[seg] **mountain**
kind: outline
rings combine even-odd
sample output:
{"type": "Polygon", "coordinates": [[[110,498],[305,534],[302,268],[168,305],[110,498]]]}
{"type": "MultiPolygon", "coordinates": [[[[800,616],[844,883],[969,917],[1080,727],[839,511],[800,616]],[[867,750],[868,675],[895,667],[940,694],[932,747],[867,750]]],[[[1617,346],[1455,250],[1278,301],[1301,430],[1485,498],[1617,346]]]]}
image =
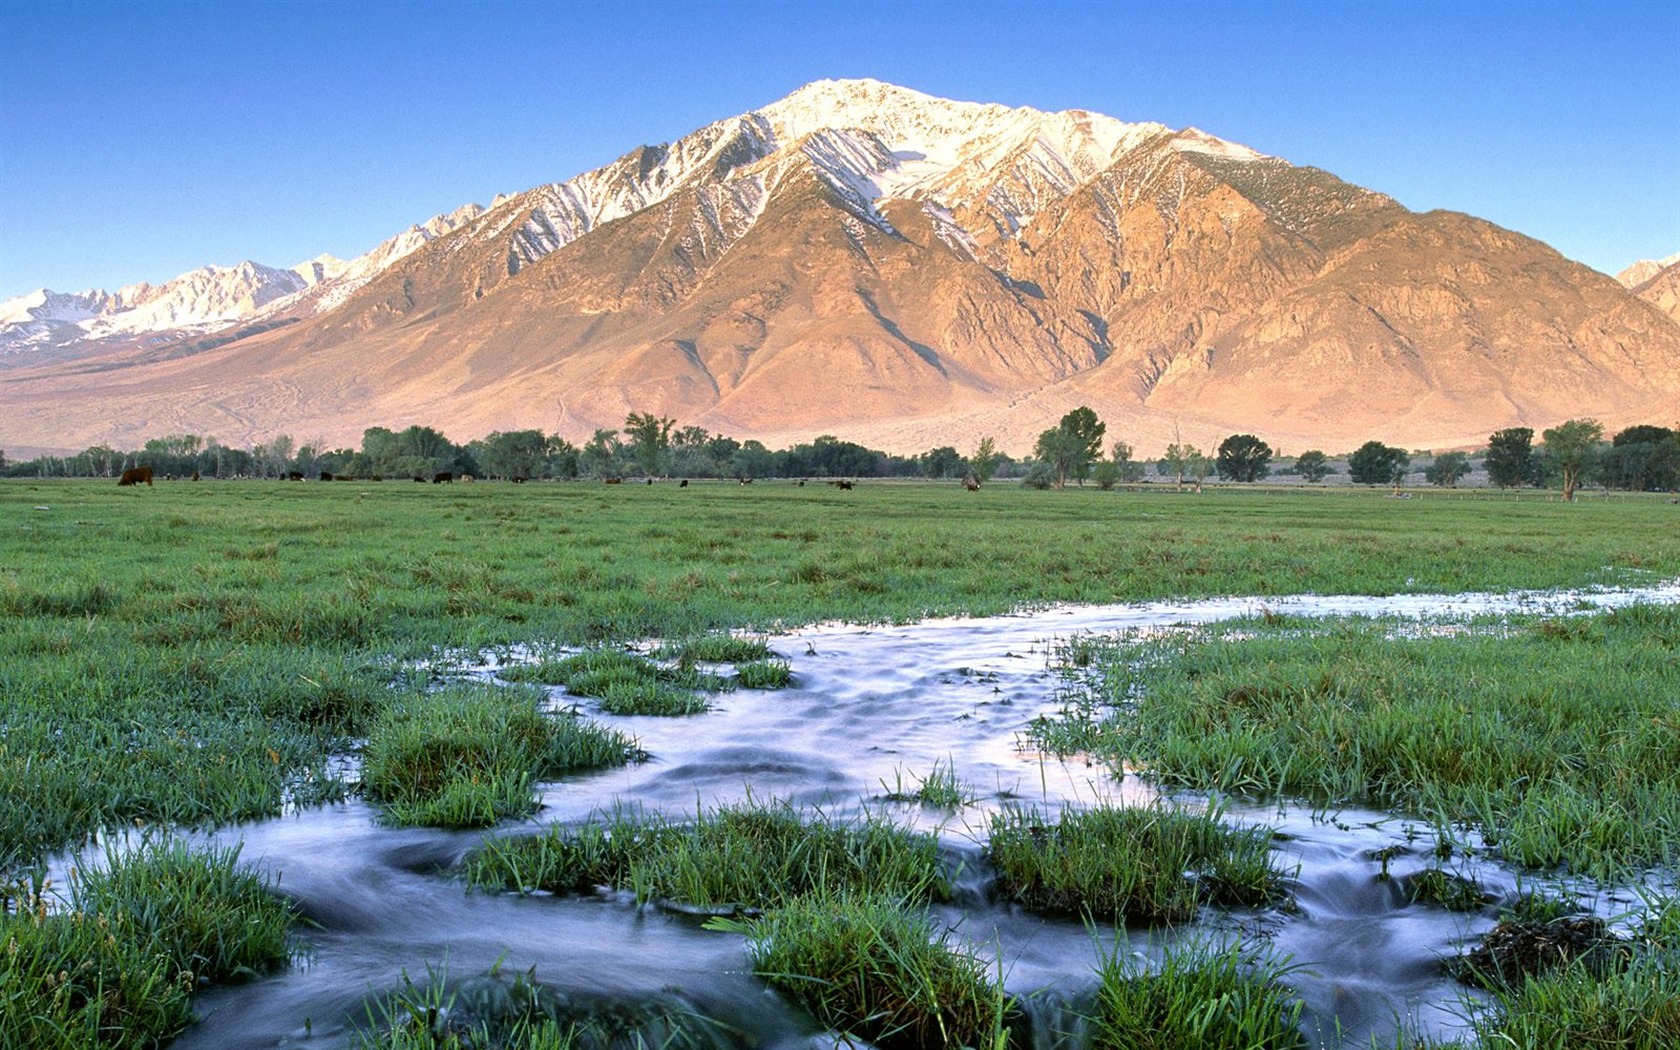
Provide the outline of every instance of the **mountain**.
{"type": "Polygon", "coordinates": [[[1616,275],[1616,280],[1626,288],[1633,289],[1655,277],[1659,272],[1680,262],[1680,252],[1660,260],[1639,260],[1616,275]]]}
{"type": "Polygon", "coordinates": [[[1655,271],[1631,289],[1634,295],[1650,303],[1676,321],[1680,323],[1680,255],[1676,255],[1673,260],[1655,271]]]}
{"type": "Polygon", "coordinates": [[[874,81],[819,81],[761,109],[713,123],[669,144],[639,147],[596,171],[431,219],[348,264],[326,258],[287,272],[308,285],[206,329],[98,330],[98,319],[53,322],[87,326],[72,355],[0,354],[0,447],[124,443],[183,430],[241,443],[281,432],[353,445],[366,425],[433,424],[458,440],[528,426],[582,438],[639,410],[774,444],[830,433],[900,451],[973,443],[987,434],[1018,454],[1069,408],[1088,403],[1109,423],[1109,434],[1151,452],[1177,435],[1208,448],[1233,431],[1251,431],[1284,448],[1348,449],[1372,437],[1413,448],[1478,444],[1493,430],[1593,414],[1612,426],[1664,417],[1680,393],[1680,323],[1623,287],[1532,239],[1457,212],[1412,213],[1387,197],[1197,130],[941,99],[874,81]]]}

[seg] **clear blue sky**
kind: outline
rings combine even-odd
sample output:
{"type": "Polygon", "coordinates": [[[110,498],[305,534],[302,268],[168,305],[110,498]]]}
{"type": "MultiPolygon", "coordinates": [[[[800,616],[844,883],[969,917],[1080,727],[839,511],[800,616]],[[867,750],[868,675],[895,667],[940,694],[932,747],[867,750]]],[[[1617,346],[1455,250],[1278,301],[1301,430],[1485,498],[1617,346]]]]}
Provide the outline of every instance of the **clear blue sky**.
{"type": "Polygon", "coordinates": [[[1604,270],[1680,251],[1680,3],[876,3],[426,4],[293,1],[286,3],[0,3],[0,299],[42,286],[62,291],[162,280],[205,263],[290,265],[324,251],[350,258],[412,223],[472,201],[571,177],[645,142],[667,141],[703,124],[765,104],[818,77],[869,76],[948,97],[1189,125],[1390,194],[1411,208],[1464,210],[1549,242],[1566,255],[1604,270]]]}

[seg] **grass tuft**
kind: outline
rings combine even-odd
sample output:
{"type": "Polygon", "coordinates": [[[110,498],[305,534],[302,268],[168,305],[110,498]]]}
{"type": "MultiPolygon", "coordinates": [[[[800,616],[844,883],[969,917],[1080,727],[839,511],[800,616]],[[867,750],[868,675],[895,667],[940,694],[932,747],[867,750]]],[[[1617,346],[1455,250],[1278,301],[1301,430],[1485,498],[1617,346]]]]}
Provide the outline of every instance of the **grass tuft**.
{"type": "Polygon", "coordinates": [[[183,1030],[192,1018],[189,997],[200,984],[241,980],[282,966],[289,957],[290,906],[272,893],[268,879],[238,867],[239,848],[195,848],[174,840],[149,841],[130,854],[107,849],[103,868],[78,870],[73,876],[70,912],[52,913],[38,899],[11,915],[0,915],[0,1047],[156,1046],[183,1030]]]}
{"type": "Polygon", "coordinates": [[[792,683],[791,669],[787,662],[777,659],[761,659],[737,665],[738,683],[742,688],[753,689],[778,689],[785,688],[792,683]]]}
{"type": "Polygon", "coordinates": [[[1465,912],[1479,910],[1494,899],[1472,880],[1437,867],[1424,869],[1402,879],[1400,883],[1410,902],[1434,904],[1451,911],[1465,912]]]}
{"type": "Polygon", "coordinates": [[[998,871],[1000,892],[1030,909],[1055,914],[1079,915],[1098,921],[1182,922],[1194,918],[1201,904],[1260,905],[1281,897],[1281,877],[1270,865],[1271,828],[1233,828],[1221,822],[1218,810],[1190,811],[1159,803],[1146,807],[1119,808],[1106,806],[1084,811],[1066,809],[1052,822],[1035,811],[1011,806],[993,817],[986,854],[998,871]]]}
{"type": "Polygon", "coordinates": [[[765,639],[722,634],[712,634],[660,649],[660,655],[684,665],[696,663],[737,664],[768,659],[774,655],[765,639]]]}
{"type": "Polygon", "coordinates": [[[362,783],[368,798],[383,804],[385,819],[394,824],[448,827],[480,827],[535,811],[534,781],[641,759],[642,754],[632,738],[567,714],[545,713],[541,691],[483,686],[452,686],[439,691],[413,695],[390,705],[373,728],[364,749],[362,783]]]}
{"type": "Polygon", "coordinates": [[[568,994],[537,982],[534,969],[508,977],[499,966],[486,975],[452,983],[441,968],[429,970],[427,982],[418,985],[405,973],[401,989],[368,1007],[368,1023],[352,1037],[351,1050],[608,1050],[612,1048],[656,1048],[660,1050],[723,1050],[737,1044],[726,1028],[705,1018],[679,997],[668,993],[643,1001],[626,1001],[603,996],[568,994]]]}
{"type": "Polygon", "coordinates": [[[533,681],[551,685],[561,685],[574,694],[600,700],[602,709],[616,715],[690,715],[710,709],[703,692],[721,692],[729,686],[722,678],[696,671],[690,666],[666,667],[638,654],[615,648],[599,648],[555,660],[546,660],[530,666],[506,668],[501,676],[508,681],[533,681]]]}
{"type": "Polygon", "coordinates": [[[816,891],[869,890],[903,900],[945,896],[948,890],[935,838],[910,832],[876,815],[847,820],[806,814],[783,802],[751,800],[703,811],[694,822],[677,824],[656,816],[622,810],[576,828],[554,826],[541,835],[492,837],[466,861],[467,881],[482,888],[519,891],[582,892],[601,885],[633,890],[639,900],[661,900],[713,912],[771,908],[816,891]]]}
{"type": "Polygon", "coordinates": [[[899,902],[877,896],[823,893],[797,900],[753,922],[714,922],[713,926],[746,932],[754,972],[811,1012],[819,1022],[839,1032],[861,1037],[884,1050],[900,1048],[1004,1046],[1013,1003],[989,974],[987,964],[966,947],[952,947],[950,931],[938,929],[924,912],[906,910],[899,902]]]}
{"type": "Polygon", "coordinates": [[[954,809],[970,804],[975,800],[975,795],[956,775],[953,763],[936,763],[924,777],[896,769],[891,787],[883,779],[882,786],[886,791],[885,798],[890,801],[903,802],[916,802],[933,808],[954,809]]]}
{"type": "Polygon", "coordinates": [[[1298,1026],[1303,1004],[1283,984],[1291,968],[1280,962],[1246,952],[1238,945],[1217,946],[1202,943],[1171,948],[1158,967],[1151,968],[1136,956],[1123,956],[1118,949],[1108,955],[1099,971],[1100,982],[1090,1044],[1098,1050],[1200,1050],[1205,1047],[1238,1050],[1296,1050],[1308,1045],[1298,1026]]]}

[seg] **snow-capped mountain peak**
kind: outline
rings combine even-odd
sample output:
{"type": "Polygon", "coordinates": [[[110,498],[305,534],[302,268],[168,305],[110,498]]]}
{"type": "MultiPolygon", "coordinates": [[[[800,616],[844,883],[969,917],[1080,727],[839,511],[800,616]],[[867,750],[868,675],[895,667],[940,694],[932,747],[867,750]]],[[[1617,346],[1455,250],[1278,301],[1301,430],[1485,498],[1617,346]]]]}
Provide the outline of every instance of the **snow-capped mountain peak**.
{"type": "Polygon", "coordinates": [[[0,325],[28,323],[33,321],[50,322],[78,322],[98,316],[111,298],[109,293],[98,290],[90,290],[80,293],[57,293],[43,288],[0,303],[0,325]]]}
{"type": "Polygon", "coordinates": [[[1663,259],[1657,260],[1639,260],[1616,275],[1616,280],[1626,287],[1632,289],[1644,283],[1666,268],[1680,262],[1680,253],[1676,253],[1663,259]]]}

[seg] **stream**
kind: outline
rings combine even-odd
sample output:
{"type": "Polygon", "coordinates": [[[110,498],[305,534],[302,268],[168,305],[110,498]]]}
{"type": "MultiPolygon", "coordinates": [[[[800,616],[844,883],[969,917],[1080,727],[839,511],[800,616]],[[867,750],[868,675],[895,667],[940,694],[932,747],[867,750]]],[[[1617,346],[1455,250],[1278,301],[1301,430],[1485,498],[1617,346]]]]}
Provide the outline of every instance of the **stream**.
{"type": "MultiPolygon", "coordinates": [[[[1147,803],[1158,794],[1137,777],[1022,750],[1020,734],[1034,717],[1059,711],[1065,682],[1046,665],[1054,639],[1224,620],[1267,610],[1291,615],[1441,617],[1520,612],[1564,613],[1633,602],[1680,603],[1680,583],[1637,590],[1373,597],[1302,596],[1047,609],[1014,615],[880,627],[826,625],[775,636],[770,643],[791,664],[795,682],[785,690],[723,693],[708,714],[680,718],[608,717],[581,703],[590,716],[634,734],[651,757],[645,762],[544,785],[543,808],[530,820],[496,828],[496,835],[586,819],[603,808],[626,802],[675,816],[747,798],[778,799],[844,816],[866,806],[938,834],[944,847],[965,862],[955,903],[936,906],[935,915],[999,966],[1010,994],[1032,997],[1035,1047],[1077,1047],[1081,1040],[1043,1017],[1093,987],[1099,956],[1114,949],[1115,934],[989,902],[982,891],[980,853],[988,817],[1007,801],[1053,811],[1064,804],[1147,803]],[[886,801],[883,795],[928,773],[936,763],[952,768],[978,799],[953,813],[886,801]]],[[[782,1050],[835,1046],[837,1041],[749,974],[741,935],[703,930],[695,919],[637,905],[626,895],[567,898],[469,892],[450,871],[484,834],[383,827],[373,806],[354,800],[217,831],[204,839],[243,843],[243,860],[278,876],[280,891],[299,902],[305,951],[287,970],[240,986],[208,990],[194,1001],[202,1020],[172,1044],[181,1050],[346,1046],[355,1028],[369,1024],[369,1001],[443,966],[453,979],[481,975],[498,963],[556,989],[641,999],[674,994],[735,1032],[733,1044],[782,1050]]],[[[1430,827],[1389,814],[1275,802],[1229,805],[1227,821],[1270,824],[1287,835],[1273,851],[1297,908],[1205,912],[1205,921],[1171,931],[1130,930],[1120,950],[1154,955],[1176,939],[1218,933],[1261,936],[1297,967],[1286,980],[1306,1004],[1302,1025],[1317,1046],[1366,1046],[1374,1035],[1391,1043],[1396,1028],[1449,1038],[1463,1034],[1466,991],[1439,966],[1495,924],[1492,909],[1466,914],[1406,901],[1395,880],[1382,881],[1374,850],[1398,847],[1388,869],[1397,878],[1432,864],[1430,827]]],[[[1502,898],[1553,885],[1487,861],[1457,857],[1448,865],[1502,898]]],[[[1635,903],[1632,895],[1571,884],[1598,911],[1611,916],[1635,903]]],[[[486,654],[464,673],[492,679],[498,664],[486,654]]]]}

